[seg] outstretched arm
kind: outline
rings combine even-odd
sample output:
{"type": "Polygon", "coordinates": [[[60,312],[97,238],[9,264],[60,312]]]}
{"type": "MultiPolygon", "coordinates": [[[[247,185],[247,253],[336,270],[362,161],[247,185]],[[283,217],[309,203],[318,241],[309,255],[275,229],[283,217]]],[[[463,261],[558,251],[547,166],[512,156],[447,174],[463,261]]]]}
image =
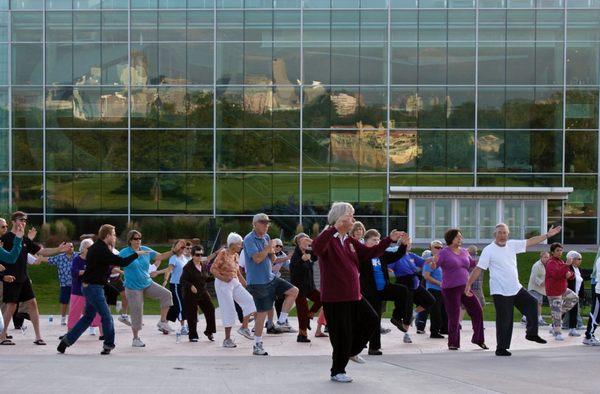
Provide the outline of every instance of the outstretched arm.
{"type": "Polygon", "coordinates": [[[560,232],[562,228],[561,226],[556,227],[552,226],[551,227],[546,234],[540,235],[527,239],[526,246],[529,247],[536,245],[552,237],[560,232]]]}

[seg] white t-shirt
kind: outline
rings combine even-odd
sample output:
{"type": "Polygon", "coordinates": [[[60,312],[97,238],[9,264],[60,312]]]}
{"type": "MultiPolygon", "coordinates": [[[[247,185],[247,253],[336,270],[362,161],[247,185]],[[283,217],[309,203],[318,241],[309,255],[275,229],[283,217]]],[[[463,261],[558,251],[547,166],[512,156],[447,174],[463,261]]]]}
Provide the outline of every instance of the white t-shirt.
{"type": "Polygon", "coordinates": [[[582,282],[583,284],[583,279],[581,275],[580,271],[578,267],[573,266],[573,267],[575,274],[575,293],[578,295],[581,288],[582,282]]]}
{"type": "Polygon", "coordinates": [[[490,292],[492,295],[513,296],[517,294],[522,287],[519,281],[517,265],[517,254],[526,252],[527,240],[509,240],[504,247],[499,246],[494,242],[485,247],[482,252],[478,262],[477,267],[486,270],[489,268],[490,274],[490,292]]]}

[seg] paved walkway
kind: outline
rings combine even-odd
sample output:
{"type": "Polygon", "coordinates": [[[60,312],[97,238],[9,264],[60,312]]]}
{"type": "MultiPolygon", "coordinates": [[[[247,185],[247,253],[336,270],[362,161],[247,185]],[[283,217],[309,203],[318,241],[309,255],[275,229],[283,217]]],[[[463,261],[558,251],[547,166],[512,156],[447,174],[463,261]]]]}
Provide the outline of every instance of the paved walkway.
{"type": "MultiPolygon", "coordinates": [[[[222,327],[218,328],[215,343],[202,338],[199,343],[191,343],[183,336],[181,343],[176,343],[175,335],[164,335],[155,330],[157,316],[145,316],[145,327],[141,334],[147,348],[132,348],[130,329],[117,321],[117,349],[109,356],[99,356],[101,345],[97,338],[87,334],[63,356],[56,353],[57,338],[65,329],[55,322],[51,325],[44,317],[42,328],[48,347],[32,345],[33,333],[28,329],[24,335],[19,331],[11,330],[16,346],[0,347],[0,366],[1,392],[63,392],[79,386],[81,391],[102,392],[158,392],[166,390],[173,392],[280,392],[291,393],[322,392],[460,392],[600,392],[600,374],[594,373],[600,361],[600,349],[583,346],[580,338],[568,337],[562,344],[552,340],[546,345],[540,345],[524,340],[524,328],[516,323],[513,338],[513,356],[509,358],[495,357],[492,351],[483,351],[468,342],[472,331],[465,325],[462,338],[462,351],[448,352],[445,340],[434,340],[425,335],[412,334],[414,344],[403,344],[401,333],[396,330],[382,337],[383,357],[365,356],[367,363],[363,365],[349,363],[348,372],[356,381],[351,384],[336,384],[328,381],[331,348],[328,339],[313,338],[310,344],[295,343],[295,334],[265,335],[264,343],[272,357],[250,356],[252,342],[236,335],[238,349],[224,349],[220,345],[223,338],[222,327]]],[[[495,331],[493,322],[486,322],[486,336],[488,347],[495,348],[495,331]]],[[[551,339],[545,328],[541,333],[544,338],[551,339]]],[[[394,328],[385,320],[384,326],[394,328]]],[[[200,331],[205,326],[201,320],[200,331]]]]}

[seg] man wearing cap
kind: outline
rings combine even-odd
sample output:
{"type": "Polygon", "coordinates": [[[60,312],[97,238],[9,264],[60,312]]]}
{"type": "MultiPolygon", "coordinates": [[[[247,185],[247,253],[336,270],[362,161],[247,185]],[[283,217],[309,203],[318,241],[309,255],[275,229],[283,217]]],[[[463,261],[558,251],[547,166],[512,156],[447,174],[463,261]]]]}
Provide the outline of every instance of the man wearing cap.
{"type": "Polygon", "coordinates": [[[44,248],[34,243],[29,237],[21,237],[28,219],[26,213],[19,211],[15,211],[11,216],[12,227],[10,231],[3,235],[0,240],[3,244],[5,249],[11,250],[17,238],[23,238],[21,252],[17,258],[15,263],[6,265],[5,275],[9,275],[15,278],[13,282],[3,284],[3,300],[6,304],[6,309],[4,313],[4,329],[0,335],[0,343],[4,345],[15,344],[7,340],[7,333],[8,325],[13,317],[19,303],[25,303],[28,309],[31,321],[34,328],[36,338],[33,344],[40,345],[46,345],[41,336],[39,324],[39,313],[37,303],[27,271],[27,254],[49,256],[68,251],[70,244],[63,243],[57,248],[44,248]]]}
{"type": "Polygon", "coordinates": [[[274,300],[277,295],[285,295],[282,311],[276,324],[277,327],[284,327],[289,312],[298,294],[298,289],[285,280],[276,277],[272,271],[272,265],[275,260],[275,245],[267,233],[270,223],[269,217],[262,212],[253,216],[253,231],[246,235],[243,242],[246,261],[246,273],[247,289],[253,297],[257,311],[255,322],[255,343],[253,350],[253,355],[268,355],[263,346],[262,333],[267,313],[273,308],[274,300]]]}

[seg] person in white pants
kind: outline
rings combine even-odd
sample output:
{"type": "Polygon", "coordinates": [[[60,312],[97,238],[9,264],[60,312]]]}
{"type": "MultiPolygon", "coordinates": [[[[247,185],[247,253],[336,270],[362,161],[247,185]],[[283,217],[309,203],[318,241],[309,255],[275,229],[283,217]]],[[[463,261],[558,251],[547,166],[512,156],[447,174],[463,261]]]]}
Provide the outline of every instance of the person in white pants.
{"type": "Polygon", "coordinates": [[[239,254],[242,249],[243,238],[238,233],[230,233],[227,238],[227,248],[221,250],[218,254],[211,268],[211,272],[215,278],[215,289],[219,305],[222,323],[225,328],[225,339],[222,346],[228,348],[233,348],[237,346],[231,338],[231,329],[236,319],[237,315],[234,302],[238,304],[242,309],[244,315],[242,325],[237,332],[248,339],[254,339],[248,327],[250,316],[257,311],[255,305],[252,295],[245,289],[246,282],[240,271],[239,264],[239,254]]]}

